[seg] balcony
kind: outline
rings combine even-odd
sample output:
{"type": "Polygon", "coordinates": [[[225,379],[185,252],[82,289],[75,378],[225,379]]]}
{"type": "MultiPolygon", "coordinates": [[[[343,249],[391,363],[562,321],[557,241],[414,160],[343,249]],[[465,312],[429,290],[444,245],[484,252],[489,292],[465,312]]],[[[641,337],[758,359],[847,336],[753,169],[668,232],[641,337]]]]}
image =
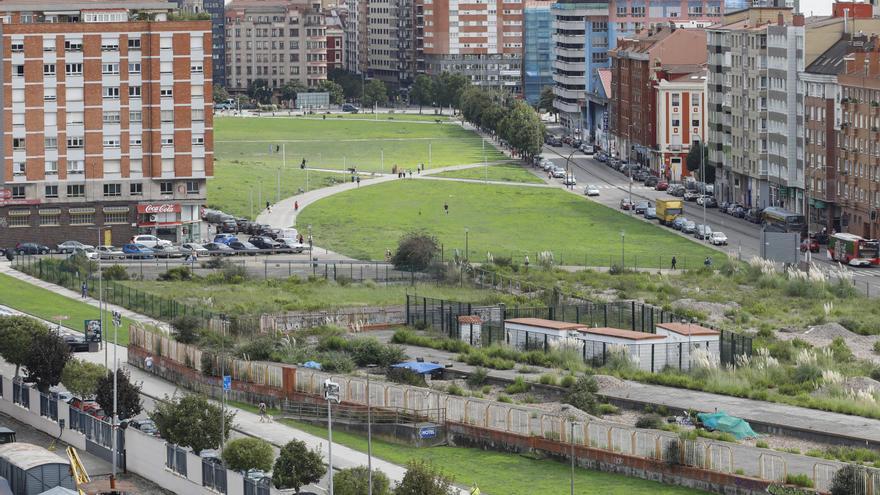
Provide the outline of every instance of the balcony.
{"type": "Polygon", "coordinates": [[[557,86],[554,86],[553,91],[555,95],[564,98],[574,100],[581,100],[585,98],[585,93],[583,89],[577,90],[568,89],[557,86]]]}
{"type": "Polygon", "coordinates": [[[585,45],[585,38],[584,34],[566,34],[552,33],[552,41],[555,43],[559,43],[581,45],[585,45]]]}
{"type": "Polygon", "coordinates": [[[585,65],[583,62],[579,63],[571,62],[567,62],[555,60],[553,66],[556,69],[572,72],[574,71],[578,71],[582,73],[585,69],[585,65]]]}
{"type": "Polygon", "coordinates": [[[585,51],[583,48],[579,49],[573,48],[565,48],[557,46],[553,48],[553,52],[556,56],[561,57],[585,60],[585,51]]]}
{"type": "Polygon", "coordinates": [[[564,75],[554,74],[553,78],[555,82],[567,85],[572,85],[581,86],[585,85],[586,81],[584,76],[570,76],[564,75]]]}
{"type": "Polygon", "coordinates": [[[560,100],[554,100],[553,106],[560,112],[563,113],[580,113],[581,111],[579,105],[565,102],[560,100]]]}
{"type": "Polygon", "coordinates": [[[552,25],[554,29],[560,30],[577,31],[585,31],[586,27],[586,22],[582,20],[580,21],[555,21],[552,25]]]}

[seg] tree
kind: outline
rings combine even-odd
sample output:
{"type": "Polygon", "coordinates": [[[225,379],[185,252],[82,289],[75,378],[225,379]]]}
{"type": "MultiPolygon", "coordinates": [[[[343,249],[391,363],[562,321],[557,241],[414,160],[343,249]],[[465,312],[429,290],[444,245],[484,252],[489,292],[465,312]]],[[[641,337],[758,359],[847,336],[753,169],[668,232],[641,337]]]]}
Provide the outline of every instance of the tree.
{"type": "Polygon", "coordinates": [[[308,91],[308,89],[299,79],[295,79],[289,81],[280,88],[280,95],[283,101],[288,101],[295,102],[299,93],[304,93],[308,91]]]}
{"type": "Polygon", "coordinates": [[[595,413],[598,406],[598,402],[595,394],[598,392],[598,385],[593,375],[589,374],[584,374],[573,384],[565,398],[564,402],[573,406],[587,413],[595,413]]]}
{"type": "MultiPolygon", "coordinates": [[[[699,173],[701,166],[701,157],[700,155],[703,151],[703,147],[701,141],[695,141],[692,145],[686,159],[686,164],[688,172],[694,172],[699,173]]],[[[707,149],[704,153],[704,159],[707,152],[707,149]]]]}
{"type": "Polygon", "coordinates": [[[464,74],[444,72],[434,79],[433,83],[435,103],[442,108],[449,106],[459,108],[459,100],[465,89],[470,86],[470,81],[464,74]]]}
{"type": "Polygon", "coordinates": [[[388,101],[388,97],[386,85],[383,81],[376,79],[371,79],[366,85],[362,101],[362,105],[365,107],[372,107],[375,105],[385,105],[388,101]]]}
{"type": "Polygon", "coordinates": [[[72,359],[66,364],[62,373],[61,382],[67,390],[76,396],[82,398],[93,398],[98,388],[98,383],[101,378],[106,375],[107,371],[103,366],[89,362],[72,359]]]}
{"type": "Polygon", "coordinates": [[[453,479],[446,476],[431,464],[421,460],[411,460],[407,465],[407,471],[403,478],[394,491],[394,495],[451,495],[457,491],[453,485],[453,479]]]}
{"type": "Polygon", "coordinates": [[[262,439],[246,437],[233,440],[226,444],[222,452],[222,458],[226,467],[238,471],[247,471],[251,469],[257,469],[266,472],[271,470],[274,458],[274,454],[271,444],[262,439]]]}
{"type": "Polygon", "coordinates": [[[269,86],[267,80],[263,79],[255,79],[248,84],[247,93],[251,98],[262,104],[266,104],[270,103],[272,95],[272,90],[269,86]]]}
{"type": "Polygon", "coordinates": [[[345,99],[354,100],[352,99],[361,100],[364,82],[362,75],[355,74],[342,69],[333,69],[328,72],[328,79],[338,83],[343,89],[343,94],[345,99]]]}
{"type": "Polygon", "coordinates": [[[226,433],[231,430],[234,413],[227,413],[225,418],[220,407],[209,402],[204,396],[196,395],[188,395],[174,400],[166,396],[166,400],[158,405],[150,414],[150,418],[154,421],[162,437],[168,441],[183,447],[190,447],[197,454],[205,449],[217,447],[220,443],[220,427],[222,418],[226,433]]]}
{"type": "Polygon", "coordinates": [[[29,351],[22,364],[27,374],[27,381],[35,384],[40,392],[48,393],[50,388],[60,383],[63,371],[71,356],[69,349],[65,341],[56,333],[48,331],[38,332],[32,335],[29,351]]]}
{"type": "Polygon", "coordinates": [[[272,472],[273,483],[277,489],[293,489],[297,494],[302,486],[319,481],[324,475],[327,469],[323,463],[323,456],[316,450],[311,452],[302,441],[293,440],[287,443],[281,450],[275,462],[272,472]]]}
{"type": "MultiPolygon", "coordinates": [[[[334,493],[337,495],[368,495],[369,491],[369,471],[367,467],[363,466],[344,469],[338,471],[333,477],[334,493]]],[[[385,474],[377,470],[373,470],[373,495],[391,495],[389,480],[385,474]]]]}
{"type": "Polygon", "coordinates": [[[228,92],[223,86],[219,85],[213,85],[213,99],[215,103],[220,103],[224,102],[230,98],[230,96],[228,92]]]}
{"type": "Polygon", "coordinates": [[[19,376],[20,369],[30,352],[33,336],[39,333],[48,333],[48,328],[37,320],[26,316],[2,316],[0,320],[0,340],[3,344],[0,348],[0,356],[9,363],[15,365],[15,377],[19,376]]]}
{"type": "Polygon", "coordinates": [[[175,340],[184,344],[191,344],[197,341],[199,337],[198,331],[201,324],[201,320],[193,315],[183,315],[176,318],[171,322],[175,332],[174,336],[175,340]]]}
{"type": "Polygon", "coordinates": [[[403,235],[399,241],[397,250],[394,254],[391,260],[396,269],[420,271],[426,269],[437,256],[439,252],[439,244],[436,238],[426,232],[411,232],[403,235]]]}
{"type": "MultiPolygon", "coordinates": [[[[120,370],[117,379],[117,395],[118,415],[120,419],[129,419],[141,413],[142,407],[140,396],[141,387],[131,383],[128,370],[120,370]]],[[[114,414],[113,401],[113,373],[111,370],[99,379],[95,396],[95,400],[107,414],[111,416],[114,414]]]]}
{"type": "Polygon", "coordinates": [[[859,468],[855,465],[849,463],[836,471],[832,479],[830,490],[831,495],[850,495],[856,493],[856,487],[864,483],[859,468]]]}
{"type": "Polygon", "coordinates": [[[555,108],[553,104],[555,97],[552,86],[546,86],[542,89],[537,106],[538,110],[543,110],[550,113],[556,114],[555,108]]]}
{"type": "Polygon", "coordinates": [[[419,74],[415,79],[410,95],[411,100],[419,105],[419,113],[422,114],[422,105],[429,105],[433,104],[434,100],[433,86],[431,78],[424,74],[419,74]]]}
{"type": "Polygon", "coordinates": [[[318,87],[320,91],[329,93],[330,104],[339,105],[344,102],[344,92],[341,85],[331,80],[325,80],[320,83],[318,87]]]}

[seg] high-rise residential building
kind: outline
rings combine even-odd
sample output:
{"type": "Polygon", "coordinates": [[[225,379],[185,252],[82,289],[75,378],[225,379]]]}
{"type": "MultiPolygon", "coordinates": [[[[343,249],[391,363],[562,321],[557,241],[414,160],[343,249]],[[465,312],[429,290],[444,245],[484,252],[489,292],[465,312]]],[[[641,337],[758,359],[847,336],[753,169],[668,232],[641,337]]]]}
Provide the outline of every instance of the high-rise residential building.
{"type": "Polygon", "coordinates": [[[345,69],[345,35],[343,22],[336,9],[332,9],[325,14],[326,34],[326,52],[327,68],[328,72],[334,69],[345,69]]]}
{"type": "Polygon", "coordinates": [[[693,128],[702,128],[702,110],[691,116],[693,107],[703,107],[702,92],[695,95],[688,91],[658,91],[657,81],[671,81],[700,72],[706,61],[706,32],[702,29],[680,29],[671,27],[645,29],[634,37],[619,40],[617,47],[609,52],[612,60],[610,123],[612,138],[611,148],[617,150],[621,159],[646,165],[650,163],[657,173],[670,177],[677,164],[679,178],[681,174],[681,159],[669,153],[666,157],[657,153],[660,138],[669,144],[688,145],[700,137],[691,135],[693,128]],[[658,120],[659,95],[664,96],[664,122],[658,120]],[[668,157],[669,164],[662,162],[668,157]]]}
{"type": "Polygon", "coordinates": [[[6,245],[30,241],[52,244],[73,238],[93,245],[102,231],[102,243],[122,244],[135,234],[149,233],[177,241],[198,241],[208,234],[199,216],[206,199],[206,180],[213,172],[211,52],[211,24],[207,21],[167,21],[167,15],[177,8],[174,3],[137,0],[89,0],[72,4],[54,0],[31,0],[26,2],[0,1],[2,73],[6,75],[0,99],[3,139],[0,143],[0,236],[6,245]]]}
{"type": "MultiPolygon", "coordinates": [[[[672,181],[682,181],[691,174],[686,165],[688,153],[696,141],[705,144],[706,128],[706,102],[707,72],[704,66],[692,73],[679,67],[673,73],[665,70],[657,71],[657,80],[654,86],[656,94],[656,145],[650,149],[650,167],[655,174],[672,181]]],[[[705,166],[704,161],[702,169],[697,171],[697,176],[704,180],[705,166]]]]}
{"type": "Polygon", "coordinates": [[[344,33],[345,53],[343,57],[346,70],[354,74],[365,74],[367,70],[368,44],[367,31],[368,27],[367,18],[369,0],[345,0],[344,9],[345,14],[344,25],[344,33]]]}
{"type": "Polygon", "coordinates": [[[446,72],[464,74],[476,86],[504,89],[514,93],[520,93],[522,70],[524,3],[520,0],[509,1],[497,0],[416,0],[423,7],[424,25],[424,51],[426,71],[431,74],[446,72]]]}
{"type": "Polygon", "coordinates": [[[672,23],[679,27],[705,27],[719,20],[723,12],[739,8],[746,0],[560,0],[552,6],[555,58],[555,106],[559,113],[560,121],[570,132],[604,147],[601,127],[608,118],[608,95],[603,93],[603,85],[600,75],[600,69],[611,67],[608,52],[617,46],[618,39],[632,36],[642,29],[672,23]]]}
{"type": "Polygon", "coordinates": [[[226,45],[228,90],[241,92],[245,91],[253,81],[260,79],[267,81],[270,88],[276,90],[291,81],[297,80],[310,88],[326,80],[327,72],[326,26],[320,3],[308,4],[292,0],[235,0],[226,7],[226,45]]]}
{"type": "Polygon", "coordinates": [[[366,20],[366,63],[367,77],[379,79],[392,88],[405,88],[411,84],[417,72],[416,35],[416,9],[415,0],[368,0],[366,20]]]}
{"type": "Polygon", "coordinates": [[[553,87],[553,53],[551,28],[552,24],[551,6],[553,0],[526,0],[524,9],[522,79],[521,85],[523,97],[531,104],[537,104],[544,87],[553,87]]]}
{"type": "Polygon", "coordinates": [[[176,0],[181,11],[193,14],[205,13],[210,16],[212,27],[212,59],[213,81],[215,85],[226,86],[225,76],[226,72],[225,39],[225,4],[224,0],[176,0]]]}

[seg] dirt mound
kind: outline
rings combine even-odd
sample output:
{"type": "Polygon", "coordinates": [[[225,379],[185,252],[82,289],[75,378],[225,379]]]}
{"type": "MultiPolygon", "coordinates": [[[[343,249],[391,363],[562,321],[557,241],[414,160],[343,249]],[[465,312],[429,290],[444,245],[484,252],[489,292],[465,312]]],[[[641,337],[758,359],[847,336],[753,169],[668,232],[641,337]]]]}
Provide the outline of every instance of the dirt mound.
{"type": "Polygon", "coordinates": [[[707,315],[708,323],[721,323],[727,320],[726,314],[737,310],[741,307],[736,302],[722,303],[717,303],[693,300],[695,299],[686,298],[675,301],[672,305],[674,309],[682,309],[701,313],[707,315]]]}
{"type": "MultiPolygon", "coordinates": [[[[846,378],[840,385],[844,390],[863,391],[871,390],[876,391],[880,391],[880,381],[878,381],[868,377],[861,376],[859,377],[854,377],[846,378]]],[[[822,386],[812,394],[818,396],[825,395],[828,391],[828,387],[822,386]]]]}
{"type": "Polygon", "coordinates": [[[607,375],[595,375],[596,381],[599,387],[600,392],[604,390],[613,390],[630,387],[628,383],[616,377],[611,376],[607,375]]]}
{"type": "Polygon", "coordinates": [[[828,345],[837,337],[841,337],[857,358],[880,363],[880,357],[873,350],[874,343],[880,340],[880,336],[863,336],[850,331],[836,322],[809,327],[805,330],[780,332],[776,334],[780,339],[787,340],[798,338],[816,347],[824,347],[828,345]]]}

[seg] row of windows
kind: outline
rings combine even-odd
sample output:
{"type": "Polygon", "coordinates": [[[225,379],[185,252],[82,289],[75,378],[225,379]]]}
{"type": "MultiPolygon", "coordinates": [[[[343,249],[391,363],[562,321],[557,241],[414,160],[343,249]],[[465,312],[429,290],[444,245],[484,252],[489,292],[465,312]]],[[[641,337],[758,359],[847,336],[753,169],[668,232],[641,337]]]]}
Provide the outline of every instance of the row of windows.
{"type": "MultiPolygon", "coordinates": [[[[67,138],[67,149],[80,149],[84,148],[84,137],[76,137],[72,136],[67,138]]],[[[120,148],[120,140],[119,136],[107,136],[103,138],[103,144],[105,148],[120,148]]],[[[57,141],[57,137],[44,137],[44,149],[57,149],[58,145],[57,141]]],[[[13,150],[25,150],[25,138],[13,138],[13,150]]],[[[14,162],[14,167],[17,175],[25,175],[24,169],[25,165],[24,162],[14,162]],[[20,174],[17,168],[21,169],[20,174]]],[[[192,135],[192,145],[204,145],[204,135],[192,135]]],[[[172,146],[174,142],[173,136],[162,136],[161,141],[163,146],[172,146]]],[[[142,141],[140,136],[131,136],[130,141],[131,145],[136,146],[140,146],[142,141]]],[[[173,122],[173,111],[162,111],[163,114],[168,113],[171,114],[166,117],[163,115],[163,122],[173,122]]]]}
{"type": "MultiPolygon", "coordinates": [[[[78,76],[83,74],[83,63],[65,63],[65,74],[69,76],[78,76]]],[[[113,75],[120,74],[120,67],[118,63],[102,63],[102,74],[107,75],[113,75]]],[[[43,75],[52,77],[56,75],[56,64],[52,63],[43,64],[43,75]]],[[[24,77],[26,67],[22,64],[16,64],[12,66],[13,75],[17,77],[24,77]]],[[[141,63],[132,62],[128,64],[128,74],[140,74],[142,66],[141,63]]],[[[190,73],[204,73],[204,68],[203,63],[199,62],[193,62],[190,66],[190,73]]],[[[165,73],[171,73],[174,69],[171,61],[163,61],[160,65],[160,72],[165,73]]]]}
{"type": "MultiPolygon", "coordinates": [[[[118,183],[108,183],[103,185],[103,197],[122,197],[122,184],[118,183]]],[[[71,184],[66,186],[66,198],[81,198],[85,197],[85,184],[71,184]]],[[[27,189],[25,185],[13,185],[11,188],[11,194],[13,199],[26,199],[27,193],[27,189]]],[[[59,198],[59,186],[55,184],[44,185],[44,194],[46,198],[55,199],[59,198]]],[[[200,190],[200,185],[199,181],[186,181],[185,186],[186,194],[191,195],[199,194],[200,190]]],[[[164,181],[160,183],[160,194],[165,195],[172,195],[174,192],[174,183],[170,181],[164,181]]],[[[129,196],[143,196],[143,183],[129,183],[129,196]]]]}

